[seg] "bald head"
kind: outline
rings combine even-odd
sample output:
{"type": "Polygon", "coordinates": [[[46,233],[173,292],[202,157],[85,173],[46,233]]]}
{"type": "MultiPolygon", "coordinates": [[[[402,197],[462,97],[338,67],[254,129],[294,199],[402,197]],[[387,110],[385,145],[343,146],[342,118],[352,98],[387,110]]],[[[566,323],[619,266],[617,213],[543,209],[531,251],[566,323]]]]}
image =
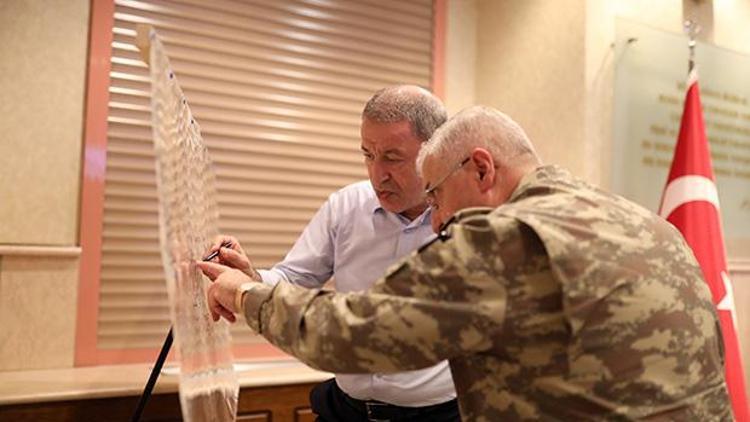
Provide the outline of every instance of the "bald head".
{"type": "Polygon", "coordinates": [[[424,182],[428,200],[432,206],[432,225],[436,231],[456,212],[464,208],[480,206],[496,207],[506,202],[522,178],[541,164],[528,137],[519,125],[505,114],[488,107],[475,106],[462,111],[450,119],[435,132],[430,141],[423,145],[418,155],[417,164],[424,182]]]}
{"type": "Polygon", "coordinates": [[[496,164],[500,167],[512,167],[530,161],[537,165],[541,163],[528,137],[524,131],[517,123],[504,113],[489,107],[479,106],[474,106],[463,110],[451,118],[434,133],[432,138],[421,150],[417,160],[418,168],[421,168],[426,157],[431,156],[447,162],[455,162],[464,158],[475,148],[483,148],[490,152],[496,164]]]}
{"type": "Polygon", "coordinates": [[[378,90],[366,104],[362,113],[362,118],[377,123],[395,123],[405,121],[409,122],[414,135],[422,142],[429,140],[436,129],[442,125],[447,119],[447,113],[441,101],[427,90],[415,85],[398,85],[378,90]]]}

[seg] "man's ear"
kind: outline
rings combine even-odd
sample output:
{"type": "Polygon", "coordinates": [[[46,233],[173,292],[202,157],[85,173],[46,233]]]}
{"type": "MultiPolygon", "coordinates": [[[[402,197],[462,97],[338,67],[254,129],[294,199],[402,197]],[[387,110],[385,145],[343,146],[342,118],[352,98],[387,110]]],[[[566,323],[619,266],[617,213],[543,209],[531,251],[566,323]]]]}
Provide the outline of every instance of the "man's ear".
{"type": "Polygon", "coordinates": [[[479,186],[481,192],[485,192],[493,187],[495,183],[496,170],[494,160],[491,154],[485,148],[475,148],[471,154],[471,159],[475,167],[479,186]]]}

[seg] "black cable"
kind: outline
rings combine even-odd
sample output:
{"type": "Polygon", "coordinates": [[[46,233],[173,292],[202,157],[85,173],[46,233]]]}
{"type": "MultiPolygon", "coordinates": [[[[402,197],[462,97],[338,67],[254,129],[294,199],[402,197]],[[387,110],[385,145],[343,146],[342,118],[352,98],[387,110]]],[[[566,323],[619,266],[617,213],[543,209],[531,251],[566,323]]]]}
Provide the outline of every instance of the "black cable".
{"type": "Polygon", "coordinates": [[[144,409],[152,393],[154,387],[173,342],[172,328],[171,327],[164,342],[159,355],[152,370],[146,385],[138,403],[137,407],[131,419],[131,422],[139,422],[144,409]]]}
{"type": "MultiPolygon", "coordinates": [[[[139,422],[144,408],[152,393],[154,387],[173,342],[172,326],[170,329],[164,342],[159,355],[142,394],[136,409],[131,419],[131,422],[139,422]]],[[[210,261],[220,254],[220,248],[204,258],[203,261],[210,261]]],[[[232,245],[231,241],[226,240],[222,243],[220,247],[230,248],[232,245]]]]}

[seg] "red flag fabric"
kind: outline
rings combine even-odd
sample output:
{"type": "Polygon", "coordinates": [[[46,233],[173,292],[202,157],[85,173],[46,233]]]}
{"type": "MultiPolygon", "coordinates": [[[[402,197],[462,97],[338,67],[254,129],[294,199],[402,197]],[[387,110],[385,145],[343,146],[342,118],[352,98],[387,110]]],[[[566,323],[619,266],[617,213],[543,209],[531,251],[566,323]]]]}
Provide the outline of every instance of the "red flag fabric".
{"type": "Polygon", "coordinates": [[[737,323],[731,282],[728,276],[719,208],[719,202],[702,113],[697,73],[693,70],[690,74],[678,139],[659,214],[678,228],[693,251],[702,269],[704,277],[710,288],[722,328],[725,348],[726,370],[726,379],[736,421],[750,422],[742,362],[737,334],[737,323]]]}

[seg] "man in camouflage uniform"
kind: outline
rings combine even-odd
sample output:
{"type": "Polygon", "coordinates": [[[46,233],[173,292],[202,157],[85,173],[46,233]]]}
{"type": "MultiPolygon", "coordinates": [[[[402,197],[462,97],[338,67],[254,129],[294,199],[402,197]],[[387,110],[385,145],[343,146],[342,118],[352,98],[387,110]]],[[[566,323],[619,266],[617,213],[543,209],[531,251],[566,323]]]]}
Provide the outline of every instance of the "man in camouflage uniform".
{"type": "Polygon", "coordinates": [[[725,386],[720,330],[707,287],[694,257],[678,232],[663,219],[631,202],[588,185],[556,166],[542,166],[522,129],[510,118],[492,109],[474,106],[449,120],[423,149],[418,160],[433,209],[433,227],[444,226],[438,239],[396,265],[368,292],[344,294],[302,289],[282,282],[273,288],[252,282],[241,272],[212,263],[198,264],[214,282],[207,296],[215,318],[242,310],[251,328],[312,367],[339,372],[394,371],[424,367],[444,359],[449,360],[464,421],[559,420],[625,420],[632,419],[698,421],[733,419],[725,386]]]}

